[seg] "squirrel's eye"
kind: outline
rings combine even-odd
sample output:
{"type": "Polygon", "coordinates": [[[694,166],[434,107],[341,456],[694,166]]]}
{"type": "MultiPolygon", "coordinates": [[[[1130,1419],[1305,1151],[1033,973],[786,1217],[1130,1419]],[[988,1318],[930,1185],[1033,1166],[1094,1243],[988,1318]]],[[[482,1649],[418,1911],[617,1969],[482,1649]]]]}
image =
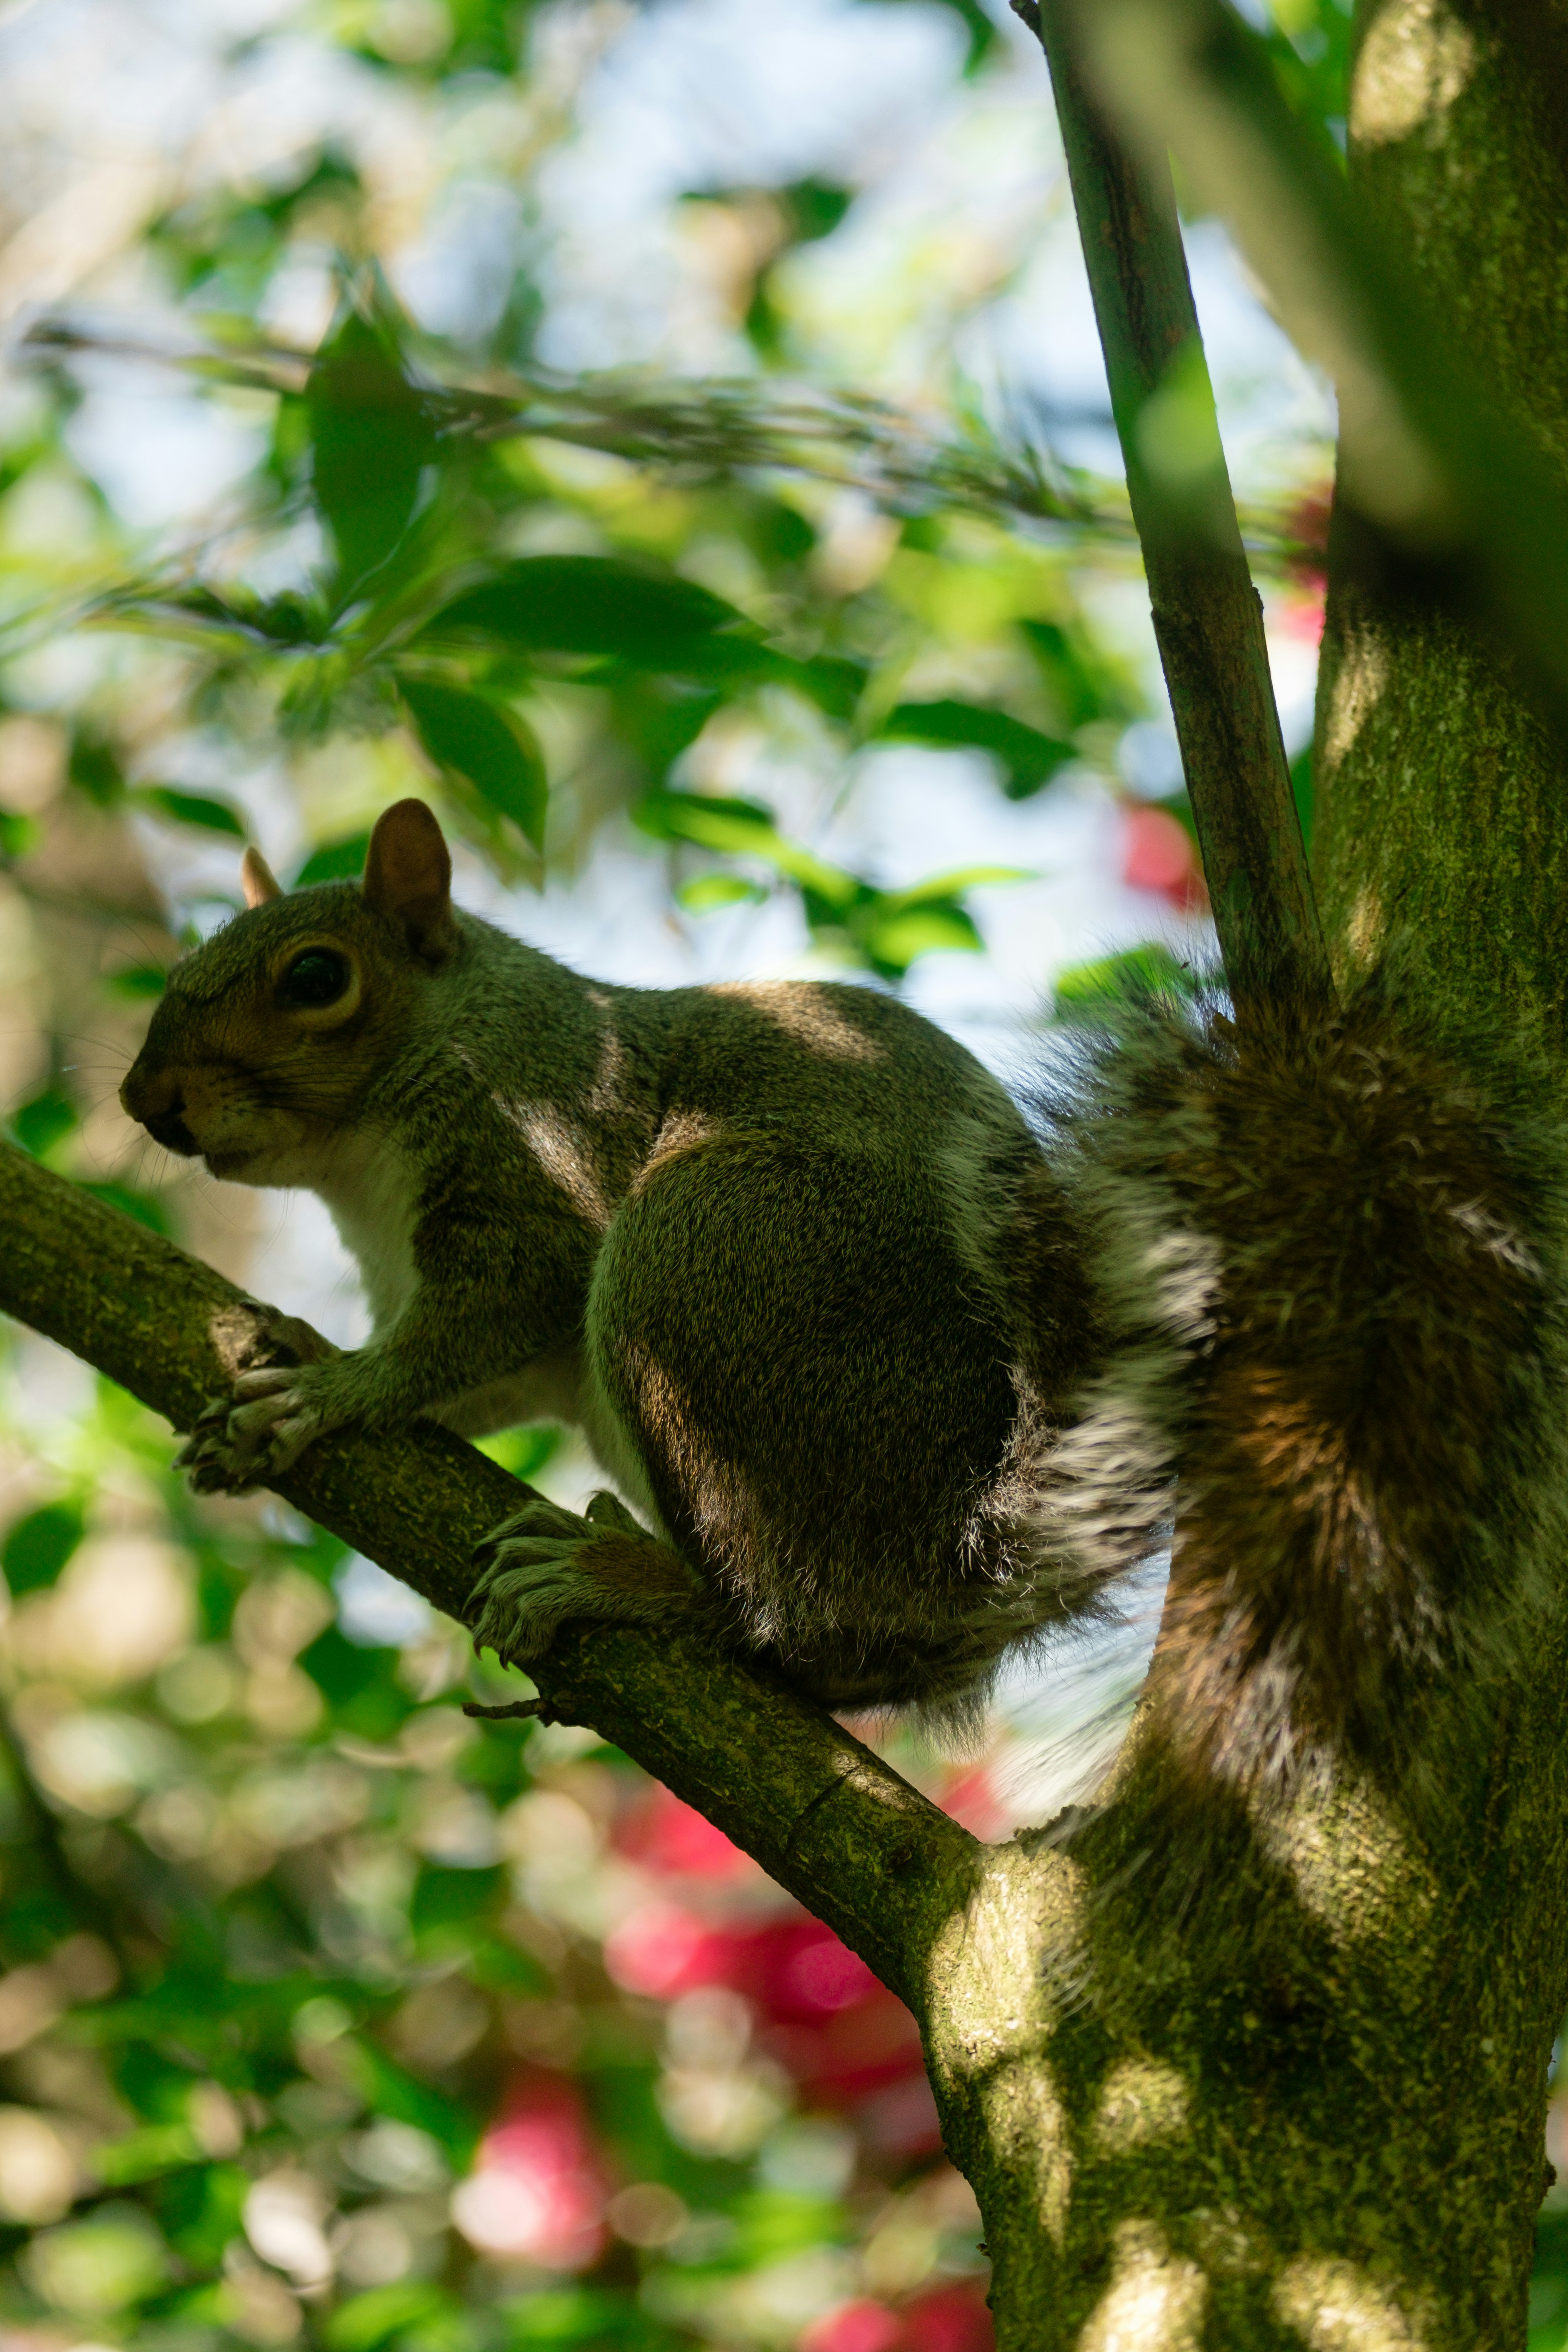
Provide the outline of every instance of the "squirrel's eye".
{"type": "Polygon", "coordinates": [[[287,1006],[310,1008],[329,1006],[342,997],[348,985],[351,970],[347,958],[334,951],[318,949],[309,950],[298,957],[282,976],[278,988],[279,1002],[287,1006]]]}

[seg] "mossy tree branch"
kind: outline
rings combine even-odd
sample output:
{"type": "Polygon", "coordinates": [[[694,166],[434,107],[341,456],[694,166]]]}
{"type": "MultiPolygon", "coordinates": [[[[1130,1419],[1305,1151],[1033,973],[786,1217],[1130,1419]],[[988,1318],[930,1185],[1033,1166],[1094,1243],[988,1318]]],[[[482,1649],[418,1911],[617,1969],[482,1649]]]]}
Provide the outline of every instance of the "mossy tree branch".
{"type": "MultiPolygon", "coordinates": [[[[920,2023],[948,2148],[978,2193],[993,2258],[999,2352],[1035,2348],[1054,2257],[1041,2215],[1064,2211],[1070,2178],[1069,2136],[1046,2066],[1056,2006],[1049,1957],[1080,1943],[1079,1874],[1054,1852],[982,1845],[808,1700],[680,1633],[600,1626],[581,1634],[568,1627],[533,1676],[551,1714],[593,1727],[700,1811],[844,1939],[912,2010],[920,2023]]],[[[0,1145],[0,1310],[52,1338],[184,1430],[242,1367],[300,1341],[304,1329],[247,1298],[217,1274],[10,1147],[0,1145]]],[[[276,1492],[461,1622],[469,1620],[472,1547],[530,1491],[471,1447],[431,1425],[391,1438],[340,1432],[313,1444],[276,1492]]]]}
{"type": "MultiPolygon", "coordinates": [[[[974,1877],[982,1851],[977,1842],[812,1704],[679,1633],[598,1628],[588,1637],[567,1632],[534,1676],[551,1713],[594,1727],[702,1811],[847,1941],[923,2018],[927,2008],[925,1968],[934,1938],[974,1877]]],[[[68,1348],[184,1431],[244,1362],[261,1360],[275,1318],[184,1253],[9,1147],[0,1147],[0,1309],[68,1348]]],[[[391,1438],[341,1432],[314,1444],[277,1489],[289,1502],[460,1621],[468,1622],[472,1548],[531,1491],[472,1447],[430,1424],[391,1438]]]]}

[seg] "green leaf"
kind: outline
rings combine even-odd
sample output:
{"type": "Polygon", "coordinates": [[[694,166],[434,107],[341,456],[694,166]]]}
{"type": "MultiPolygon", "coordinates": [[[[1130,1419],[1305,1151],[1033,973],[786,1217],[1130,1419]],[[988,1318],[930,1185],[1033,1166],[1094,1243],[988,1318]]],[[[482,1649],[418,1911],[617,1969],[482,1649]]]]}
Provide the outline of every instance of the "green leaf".
{"type": "Polygon", "coordinates": [[[82,1182],[80,1189],[110,1206],[117,1209],[148,1230],[165,1238],[170,1234],[170,1221],[163,1202],[156,1195],[136,1191],[113,1181],[82,1182]]]}
{"type": "Polygon", "coordinates": [[[378,282],[352,298],[319,352],[305,392],[315,503],[334,551],[336,601],[340,609],[387,560],[407,531],[418,507],[426,469],[436,462],[437,442],[425,394],[410,379],[401,355],[396,311],[378,282]]]}
{"type": "Polygon", "coordinates": [[[889,896],[889,902],[900,911],[917,908],[936,901],[954,900],[967,890],[977,887],[1037,879],[1033,870],[990,866],[978,866],[942,873],[908,889],[889,896]]]}
{"type": "Polygon", "coordinates": [[[514,1992],[535,1998],[546,1996],[552,1990],[552,1981],[538,1959],[510,1943],[490,1937],[469,1947],[465,1967],[470,1981],[486,1990],[514,1992]]]}
{"type": "Polygon", "coordinates": [[[19,1147],[37,1159],[47,1160],[51,1151],[77,1130],[78,1118],[75,1105],[61,1092],[52,1087],[40,1092],[13,1112],[8,1125],[19,1147]]]}
{"type": "Polygon", "coordinates": [[[189,2127],[184,2123],[147,2126],[115,2141],[101,2144],[92,2149],[89,2161],[100,2180],[109,2187],[129,2186],[201,2161],[202,2152],[189,2127]]]}
{"type": "Polygon", "coordinates": [[[424,749],[437,765],[468,781],[490,806],[515,824],[535,848],[542,850],[548,793],[543,755],[532,732],[513,710],[471,690],[405,677],[399,687],[424,749]]]}
{"type": "Polygon", "coordinates": [[[1036,661],[1059,725],[1068,733],[1096,719],[1131,719],[1140,712],[1140,699],[1132,681],[1100,650],[1085,640],[1079,632],[1052,622],[1025,617],[1017,625],[1036,661]]]}
{"type": "Polygon", "coordinates": [[[332,1709],[335,1727],[374,1742],[393,1738],[414,1705],[395,1676],[397,1652],[350,1643],[333,1623],[300,1654],[300,1664],[318,1685],[332,1709]]]}
{"type": "Polygon", "coordinates": [[[1032,795],[1060,768],[1079,756],[1073,745],[1055,739],[1000,710],[953,699],[900,704],[890,712],[880,731],[885,738],[940,745],[979,748],[995,756],[1005,768],[1007,797],[1019,800],[1032,795]]]}
{"type": "Polygon", "coordinates": [[[867,928],[863,942],[877,969],[900,976],[920,955],[941,950],[975,952],[984,945],[972,919],[962,908],[944,905],[896,913],[867,928]]]}
{"type": "Polygon", "coordinates": [[[426,1863],[421,1869],[409,1901],[410,1929],[417,1938],[433,1930],[475,1927],[495,1909],[507,1883],[504,1868],[495,1865],[468,1869],[443,1867],[426,1863]]]}
{"type": "Polygon", "coordinates": [[[676,893],[678,903],[689,912],[699,914],[740,903],[762,903],[769,894],[760,886],[746,881],[740,877],[721,872],[715,872],[700,877],[679,887],[676,893]]]}
{"type": "Polygon", "coordinates": [[[247,837],[247,827],[232,807],[218,800],[164,786],[139,786],[126,793],[126,802],[165,818],[243,840],[247,837]]]}
{"type": "Polygon", "coordinates": [[[647,2315],[635,2302],[595,2287],[576,2286],[544,2290],[523,2299],[509,2300],[496,2306],[508,2326],[508,2341],[518,2346],[578,2346],[585,2352],[601,2352],[601,2347],[624,2339],[629,2347],[648,2344],[647,2315]]]}
{"type": "Polygon", "coordinates": [[[244,2203],[251,2185],[250,2175],[237,2164],[225,2163],[193,2168],[166,2176],[158,2194],[158,2213],[166,2235],[183,2259],[199,2269],[216,2268],[226,2244],[241,2233],[244,2203]]]}
{"type": "Polygon", "coordinates": [[[633,814],[638,827],[658,838],[686,840],[712,850],[756,857],[834,906],[847,906],[862,887],[853,876],[826,863],[778,834],[770,811],[760,803],[710,795],[658,791],[647,795],[633,814]]]}
{"type": "Polygon", "coordinates": [[[392,2337],[453,2315],[461,2308],[449,2292],[428,2281],[402,2281],[364,2291],[343,2303],[325,2321],[321,2333],[329,2352],[374,2352],[392,2337]]]}
{"type": "Polygon", "coordinates": [[[765,804],[736,797],[700,794],[660,790],[647,794],[634,814],[637,827],[658,839],[688,839],[716,849],[764,854],[780,840],[771,810],[765,804]]]}
{"type": "Polygon", "coordinates": [[[351,2085],[373,2111],[428,2133],[452,2158],[456,2171],[467,2168],[479,2135],[479,2125],[462,2105],[405,2072],[376,2042],[346,2035],[332,2047],[351,2085]]]}
{"type": "Polygon", "coordinates": [[[12,1598],[53,1584],[83,1538],[85,1517],[79,1505],[58,1500],[40,1507],[14,1523],[5,1538],[0,1561],[12,1598]]]}
{"type": "Polygon", "coordinates": [[[124,777],[117,750],[109,740],[86,725],[79,725],[73,735],[68,768],[69,781],[97,807],[111,807],[124,790],[124,777]]]}
{"type": "Polygon", "coordinates": [[[756,634],[737,609],[694,583],[612,557],[544,555],[518,559],[486,583],[468,592],[440,610],[421,633],[427,637],[478,639],[504,649],[616,656],[643,668],[681,667],[689,660],[711,659],[715,649],[705,642],[731,630],[744,639],[756,634]]]}
{"type": "Polygon", "coordinates": [[[1314,810],[1314,791],[1312,746],[1310,740],[1289,763],[1289,773],[1304,846],[1310,848],[1314,810]]]}
{"type": "Polygon", "coordinates": [[[775,656],[775,674],[783,682],[794,684],[828,715],[847,720],[854,717],[869,674],[865,665],[842,657],[820,656],[800,662],[792,662],[784,667],[784,656],[775,656]]]}
{"type": "Polygon", "coordinates": [[[160,997],[165,991],[168,976],[165,967],[151,964],[130,966],[108,977],[105,984],[112,994],[131,1001],[139,1002],[160,997]]]}
{"type": "Polygon", "coordinates": [[[1192,971],[1163,943],[1152,942],[1114,955],[1071,967],[1058,976],[1054,989],[1054,1017],[1060,1022],[1078,1024],[1101,1025],[1154,992],[1192,997],[1198,987],[1192,971]]]}
{"type": "Polygon", "coordinates": [[[610,698],[616,733],[630,747],[652,781],[663,780],[679,756],[696,740],[722,702],[722,695],[705,683],[700,686],[685,679],[646,674],[626,675],[615,681],[610,698]]]}
{"type": "Polygon", "coordinates": [[[531,1481],[557,1454],[564,1441],[564,1432],[558,1424],[534,1423],[500,1431],[472,1441],[477,1449],[524,1483],[531,1481]]]}
{"type": "Polygon", "coordinates": [[[311,853],[295,877],[291,887],[296,889],[331,880],[357,878],[363,870],[371,836],[367,830],[321,845],[311,853]]]}

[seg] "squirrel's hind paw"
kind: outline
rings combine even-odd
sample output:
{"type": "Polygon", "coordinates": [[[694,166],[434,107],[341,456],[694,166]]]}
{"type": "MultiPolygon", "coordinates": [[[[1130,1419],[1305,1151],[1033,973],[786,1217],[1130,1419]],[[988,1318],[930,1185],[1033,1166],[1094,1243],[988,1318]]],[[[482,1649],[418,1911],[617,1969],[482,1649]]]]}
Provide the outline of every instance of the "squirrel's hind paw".
{"type": "Polygon", "coordinates": [[[572,1620],[634,1623],[656,1622],[697,1596],[697,1580],[674,1550],[641,1528],[615,1496],[604,1491],[594,1496],[583,1518],[542,1499],[532,1501],[497,1527],[473,1554],[481,1577],[475,1592],[474,1648],[492,1648],[503,1662],[525,1666],[546,1653],[562,1623],[572,1620]]]}

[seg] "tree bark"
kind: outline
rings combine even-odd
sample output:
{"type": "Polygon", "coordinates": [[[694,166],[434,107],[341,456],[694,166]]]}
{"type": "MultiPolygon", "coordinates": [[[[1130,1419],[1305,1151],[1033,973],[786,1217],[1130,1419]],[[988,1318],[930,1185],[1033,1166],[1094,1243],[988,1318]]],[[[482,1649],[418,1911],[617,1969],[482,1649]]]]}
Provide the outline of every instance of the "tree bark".
{"type": "MultiPolygon", "coordinates": [[[[1342,969],[1370,960],[1402,929],[1428,942],[1465,986],[1504,1003],[1532,1002],[1561,1040],[1568,1001],[1568,821],[1563,743],[1533,713],[1513,663],[1496,637],[1443,605],[1384,551],[1343,498],[1335,519],[1315,753],[1314,866],[1334,953],[1342,969]]],[[[1562,479],[1568,476],[1568,196],[1561,121],[1552,119],[1568,36],[1542,11],[1507,0],[1467,0],[1461,8],[1416,0],[1362,0],[1350,103],[1352,189],[1512,419],[1562,479]]]]}
{"type": "MultiPolygon", "coordinates": [[[[1114,1790],[1072,1837],[1083,1940],[1047,2054],[1074,2153],[1069,2192],[1055,2222],[1057,2322],[1040,2339],[1104,2352],[1119,2345],[1522,2346],[1534,2217],[1546,2177],[1540,2147],[1547,2057],[1568,1987],[1568,1934],[1556,1879],[1568,1823],[1561,1696],[1565,1648],[1561,1607],[1542,1623],[1538,1651],[1479,1731],[1454,1717],[1447,1763],[1422,1787],[1394,1790],[1345,1771],[1270,1819],[1212,1797],[1200,1811],[1173,1805],[1173,1773],[1147,1721],[1130,1742],[1114,1790]]],[[[1454,618],[1453,585],[1415,562],[1367,563],[1368,533],[1341,511],[1331,552],[1330,624],[1320,702],[1316,876],[1331,957],[1342,973],[1375,961],[1401,931],[1428,950],[1433,986],[1538,1013],[1562,1045],[1568,900],[1561,760],[1496,636],[1454,618]]],[[[1551,460],[1564,451],[1562,124],[1543,128],[1540,56],[1517,46],[1521,16],[1538,42],[1548,13],[1529,0],[1363,2],[1352,136],[1352,200],[1551,460]]],[[[1195,177],[1205,159],[1182,152],[1183,111],[1173,105],[1163,127],[1195,177]]],[[[1162,102],[1147,76],[1138,98],[1144,128],[1162,102]]]]}

